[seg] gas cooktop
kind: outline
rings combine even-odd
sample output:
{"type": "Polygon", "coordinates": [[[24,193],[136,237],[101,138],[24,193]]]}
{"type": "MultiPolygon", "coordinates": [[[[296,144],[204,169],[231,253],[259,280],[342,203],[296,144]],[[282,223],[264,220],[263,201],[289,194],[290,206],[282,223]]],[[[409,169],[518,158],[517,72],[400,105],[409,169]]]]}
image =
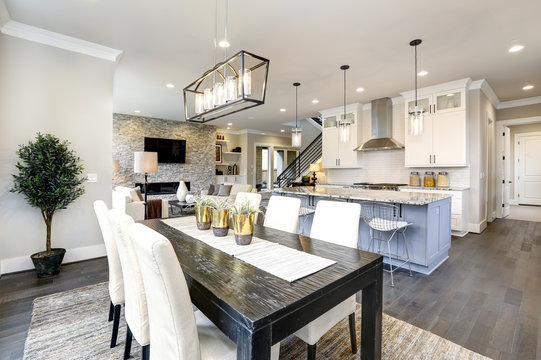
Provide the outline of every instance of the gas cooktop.
{"type": "Polygon", "coordinates": [[[353,183],[352,188],[360,189],[379,190],[387,190],[398,191],[400,186],[407,186],[407,184],[385,183],[366,183],[362,182],[364,183],[353,183]]]}

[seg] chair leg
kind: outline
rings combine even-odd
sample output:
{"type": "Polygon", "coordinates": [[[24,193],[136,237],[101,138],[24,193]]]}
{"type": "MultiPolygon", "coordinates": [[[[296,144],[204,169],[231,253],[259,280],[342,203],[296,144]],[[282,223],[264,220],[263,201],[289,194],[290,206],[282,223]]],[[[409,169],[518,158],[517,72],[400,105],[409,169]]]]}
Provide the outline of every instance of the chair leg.
{"type": "Polygon", "coordinates": [[[410,278],[412,276],[411,265],[411,261],[409,255],[408,247],[407,246],[407,242],[405,234],[405,228],[402,234],[404,242],[404,246],[405,248],[408,261],[409,270],[409,274],[410,278]]]}
{"type": "Polygon", "coordinates": [[[150,345],[147,345],[142,347],[142,360],[149,360],[150,358],[150,345]]]}
{"type": "Polygon", "coordinates": [[[132,340],[132,333],[128,325],[127,328],[126,339],[124,355],[124,360],[128,359],[130,357],[132,340]]]}
{"type": "Polygon", "coordinates": [[[357,353],[356,333],[355,320],[355,313],[351,313],[350,315],[349,313],[349,324],[350,334],[350,338],[352,353],[355,354],[357,353]]]}
{"type": "Polygon", "coordinates": [[[116,346],[117,342],[118,333],[120,317],[121,313],[121,305],[115,305],[114,308],[113,325],[111,341],[110,347],[113,348],[116,346]]]}
{"type": "Polygon", "coordinates": [[[387,240],[388,254],[389,260],[390,272],[391,282],[391,286],[394,287],[393,270],[391,254],[390,243],[390,239],[388,242],[387,240]]]}
{"type": "Polygon", "coordinates": [[[316,344],[310,345],[311,344],[307,344],[307,360],[315,360],[316,358],[316,344]]]}
{"type": "Polygon", "coordinates": [[[111,322],[113,320],[114,310],[114,306],[112,302],[110,302],[110,306],[109,313],[108,321],[111,322]]]}

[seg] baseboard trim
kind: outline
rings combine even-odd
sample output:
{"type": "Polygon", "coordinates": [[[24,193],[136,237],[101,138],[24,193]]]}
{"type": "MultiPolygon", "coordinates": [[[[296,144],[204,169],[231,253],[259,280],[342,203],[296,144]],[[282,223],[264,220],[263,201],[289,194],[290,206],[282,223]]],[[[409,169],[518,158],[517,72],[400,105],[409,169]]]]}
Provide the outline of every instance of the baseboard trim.
{"type": "Polygon", "coordinates": [[[478,233],[478,234],[482,232],[486,229],[487,225],[487,221],[486,219],[479,223],[468,223],[468,232],[478,233]]]}
{"type": "MultiPolygon", "coordinates": [[[[75,248],[66,250],[66,254],[63,261],[63,264],[96,258],[106,256],[106,252],[104,244],[99,244],[90,246],[75,248]]],[[[29,255],[4,259],[0,260],[0,275],[33,269],[34,267],[29,255]]]]}

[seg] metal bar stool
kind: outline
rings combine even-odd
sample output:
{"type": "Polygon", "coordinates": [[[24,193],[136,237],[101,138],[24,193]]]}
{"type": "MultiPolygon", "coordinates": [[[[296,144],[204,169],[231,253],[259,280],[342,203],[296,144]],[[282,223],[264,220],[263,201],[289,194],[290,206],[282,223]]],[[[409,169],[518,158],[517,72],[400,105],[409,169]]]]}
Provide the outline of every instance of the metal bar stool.
{"type": "Polygon", "coordinates": [[[400,221],[399,216],[399,208],[395,205],[386,203],[370,202],[364,202],[361,207],[361,216],[363,220],[370,228],[370,242],[367,251],[372,247],[372,252],[376,252],[374,242],[378,241],[378,253],[388,257],[389,261],[390,270],[384,270],[390,273],[391,279],[391,286],[394,287],[394,282],[393,273],[399,268],[404,267],[405,264],[408,264],[409,270],[409,275],[412,276],[411,265],[405,232],[411,223],[404,221],[400,221]],[[404,246],[405,256],[398,254],[398,246],[399,238],[398,234],[402,235],[404,246]],[[390,243],[396,234],[396,252],[392,254],[390,243]],[[387,252],[381,252],[381,242],[387,242],[387,252]],[[402,261],[402,263],[393,267],[392,258],[402,261]]]}
{"type": "Polygon", "coordinates": [[[303,197],[302,199],[301,197],[301,206],[299,210],[299,215],[298,215],[301,219],[301,233],[302,235],[306,235],[305,230],[305,224],[309,216],[315,213],[315,211],[314,207],[309,204],[309,200],[307,197],[303,197]]]}

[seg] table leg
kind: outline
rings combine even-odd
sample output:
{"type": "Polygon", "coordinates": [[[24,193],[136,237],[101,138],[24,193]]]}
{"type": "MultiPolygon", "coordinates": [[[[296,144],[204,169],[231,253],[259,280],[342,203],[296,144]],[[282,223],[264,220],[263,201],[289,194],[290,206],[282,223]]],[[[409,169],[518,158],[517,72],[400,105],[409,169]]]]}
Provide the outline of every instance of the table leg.
{"type": "Polygon", "coordinates": [[[266,327],[254,333],[243,327],[239,326],[237,330],[237,360],[270,360],[271,350],[271,335],[270,328],[266,327]]]}
{"type": "Polygon", "coordinates": [[[382,295],[383,273],[383,267],[381,265],[376,268],[377,273],[375,281],[368,286],[362,289],[362,316],[361,339],[361,360],[381,360],[382,330],[382,295]]]}

